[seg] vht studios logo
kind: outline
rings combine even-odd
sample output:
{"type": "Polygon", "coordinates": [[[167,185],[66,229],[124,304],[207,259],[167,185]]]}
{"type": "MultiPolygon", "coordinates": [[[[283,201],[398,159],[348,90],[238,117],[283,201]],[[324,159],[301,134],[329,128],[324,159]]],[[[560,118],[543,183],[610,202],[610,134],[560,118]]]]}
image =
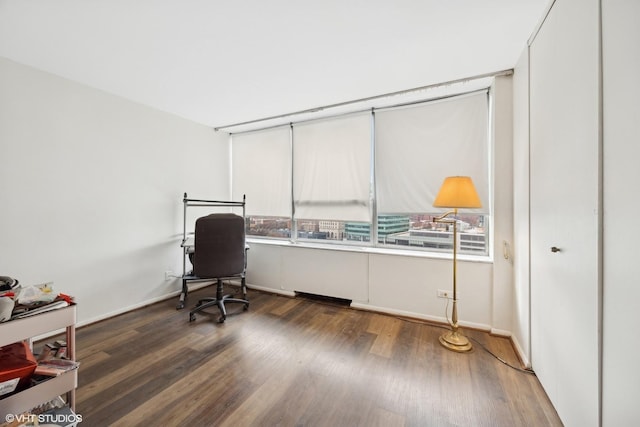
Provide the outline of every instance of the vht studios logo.
{"type": "Polygon", "coordinates": [[[35,425],[42,424],[65,424],[82,423],[82,415],[78,414],[37,414],[39,415],[31,414],[7,414],[4,419],[8,423],[12,423],[15,421],[22,424],[31,424],[35,425]]]}

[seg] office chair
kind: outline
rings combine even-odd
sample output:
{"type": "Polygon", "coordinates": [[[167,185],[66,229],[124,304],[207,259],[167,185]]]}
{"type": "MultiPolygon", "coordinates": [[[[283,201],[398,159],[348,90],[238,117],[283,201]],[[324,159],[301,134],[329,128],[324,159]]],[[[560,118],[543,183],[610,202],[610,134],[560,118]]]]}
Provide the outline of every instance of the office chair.
{"type": "Polygon", "coordinates": [[[243,310],[247,311],[249,304],[245,278],[247,249],[245,241],[245,223],[243,217],[230,213],[214,213],[197,219],[195,225],[195,232],[194,251],[191,257],[193,268],[192,275],[183,277],[183,284],[188,280],[217,279],[216,296],[201,299],[191,311],[189,317],[190,321],[195,321],[195,314],[209,307],[216,306],[220,309],[221,316],[217,322],[223,323],[227,315],[225,303],[244,303],[243,310]],[[240,278],[242,298],[235,298],[231,295],[224,295],[223,280],[232,278],[240,278]]]}

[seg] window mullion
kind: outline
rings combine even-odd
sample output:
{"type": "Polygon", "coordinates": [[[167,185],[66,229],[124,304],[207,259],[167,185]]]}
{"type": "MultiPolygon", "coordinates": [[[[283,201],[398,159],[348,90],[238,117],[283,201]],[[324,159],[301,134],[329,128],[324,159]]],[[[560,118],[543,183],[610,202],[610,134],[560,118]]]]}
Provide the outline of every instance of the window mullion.
{"type": "Polygon", "coordinates": [[[371,191],[370,195],[371,217],[371,223],[370,244],[374,247],[378,245],[378,224],[377,209],[376,186],[376,182],[375,175],[376,177],[375,162],[375,112],[372,107],[371,114],[371,141],[370,172],[371,170],[370,185],[371,191]]]}
{"type": "Polygon", "coordinates": [[[295,211],[294,190],[294,171],[295,165],[294,158],[293,123],[289,123],[289,136],[291,155],[291,177],[290,175],[291,182],[291,217],[290,232],[291,234],[290,239],[292,243],[296,243],[298,234],[297,228],[297,224],[295,211]]]}

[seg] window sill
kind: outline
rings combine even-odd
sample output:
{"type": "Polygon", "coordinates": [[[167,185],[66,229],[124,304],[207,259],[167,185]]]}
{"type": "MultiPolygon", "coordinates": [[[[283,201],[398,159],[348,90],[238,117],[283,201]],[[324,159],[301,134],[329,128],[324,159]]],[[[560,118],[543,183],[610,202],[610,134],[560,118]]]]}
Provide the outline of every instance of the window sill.
{"type": "MultiPolygon", "coordinates": [[[[250,244],[258,244],[270,246],[295,247],[310,249],[327,250],[349,252],[363,253],[385,255],[423,258],[434,259],[452,259],[452,254],[448,253],[441,253],[416,250],[397,249],[393,248],[371,247],[355,245],[338,244],[307,242],[294,242],[284,239],[268,239],[247,237],[246,241],[250,244]]],[[[493,259],[488,255],[480,255],[458,254],[456,259],[459,261],[485,263],[493,263],[493,259]]]]}

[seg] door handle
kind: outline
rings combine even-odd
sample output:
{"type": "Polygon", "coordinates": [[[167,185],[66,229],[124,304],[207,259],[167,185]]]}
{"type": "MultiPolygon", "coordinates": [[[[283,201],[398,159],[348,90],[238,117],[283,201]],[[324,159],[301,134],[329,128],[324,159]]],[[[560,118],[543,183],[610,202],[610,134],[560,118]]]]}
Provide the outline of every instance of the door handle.
{"type": "Polygon", "coordinates": [[[561,251],[560,248],[554,246],[552,247],[551,248],[551,252],[556,253],[561,251]]]}

